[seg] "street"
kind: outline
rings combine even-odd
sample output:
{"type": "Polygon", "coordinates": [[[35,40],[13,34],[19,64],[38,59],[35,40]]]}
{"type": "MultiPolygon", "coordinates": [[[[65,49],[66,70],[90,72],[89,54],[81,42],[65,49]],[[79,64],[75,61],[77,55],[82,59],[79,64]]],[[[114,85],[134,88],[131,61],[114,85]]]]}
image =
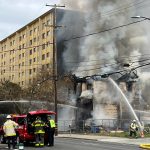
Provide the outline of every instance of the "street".
{"type": "MultiPolygon", "coordinates": [[[[55,150],[61,150],[59,149],[64,150],[128,150],[126,149],[131,150],[136,150],[140,149],[139,147],[135,145],[119,144],[117,143],[101,142],[93,140],[76,139],[62,138],[56,138],[55,141],[55,146],[53,147],[45,147],[41,149],[46,150],[52,149],[55,150]]],[[[27,148],[25,145],[25,150],[36,150],[37,148],[31,146],[27,146],[27,148]]],[[[2,145],[4,144],[0,145],[0,150],[5,150],[6,145],[2,145]]]]}

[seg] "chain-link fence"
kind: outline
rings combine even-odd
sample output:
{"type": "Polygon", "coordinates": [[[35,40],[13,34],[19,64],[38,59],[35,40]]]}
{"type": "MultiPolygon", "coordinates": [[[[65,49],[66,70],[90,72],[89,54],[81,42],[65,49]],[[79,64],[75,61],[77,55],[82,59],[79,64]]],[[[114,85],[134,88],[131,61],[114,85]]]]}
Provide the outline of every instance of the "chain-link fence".
{"type": "MultiPolygon", "coordinates": [[[[58,129],[59,133],[99,133],[103,131],[109,133],[107,132],[120,130],[124,131],[128,131],[130,126],[131,120],[125,120],[107,119],[102,119],[96,120],[90,119],[92,120],[78,120],[80,121],[72,120],[59,120],[58,123],[58,129]]],[[[141,120],[142,124],[144,124],[147,131],[150,129],[150,121],[145,120],[141,120]]]]}

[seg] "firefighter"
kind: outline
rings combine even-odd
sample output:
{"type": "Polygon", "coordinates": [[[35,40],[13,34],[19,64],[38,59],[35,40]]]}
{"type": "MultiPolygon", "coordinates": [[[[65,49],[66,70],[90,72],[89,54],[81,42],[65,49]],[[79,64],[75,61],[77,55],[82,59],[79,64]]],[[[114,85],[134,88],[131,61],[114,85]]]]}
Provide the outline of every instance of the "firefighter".
{"type": "Polygon", "coordinates": [[[54,146],[54,135],[56,126],[55,122],[51,117],[50,115],[48,118],[47,127],[48,141],[48,146],[54,146]]]}
{"type": "Polygon", "coordinates": [[[134,137],[137,138],[138,124],[137,126],[136,120],[133,120],[131,124],[130,125],[130,136],[131,138],[133,133],[134,135],[134,137]]]}
{"type": "Polygon", "coordinates": [[[36,141],[35,146],[37,147],[44,146],[44,136],[45,132],[44,128],[45,124],[44,123],[41,119],[41,117],[37,116],[36,119],[32,124],[33,128],[34,126],[35,131],[34,132],[36,141]]]}
{"type": "Polygon", "coordinates": [[[8,148],[11,149],[11,140],[12,142],[13,149],[15,149],[16,142],[15,144],[16,136],[16,131],[15,130],[18,126],[18,124],[16,122],[12,121],[12,119],[11,115],[9,115],[5,118],[8,120],[4,123],[3,128],[4,132],[6,137],[7,137],[8,143],[8,148]]]}

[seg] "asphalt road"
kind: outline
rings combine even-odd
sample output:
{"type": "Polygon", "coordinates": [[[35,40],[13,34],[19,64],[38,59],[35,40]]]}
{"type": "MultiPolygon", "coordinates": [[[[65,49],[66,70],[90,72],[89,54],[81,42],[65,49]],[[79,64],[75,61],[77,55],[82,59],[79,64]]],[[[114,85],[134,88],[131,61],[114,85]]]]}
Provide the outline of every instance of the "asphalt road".
{"type": "MultiPolygon", "coordinates": [[[[51,150],[49,149],[54,150],[140,150],[140,148],[138,146],[134,145],[121,144],[105,142],[101,142],[92,140],[74,139],[64,138],[56,138],[55,141],[55,146],[53,147],[46,147],[46,146],[40,149],[45,150],[51,150]]],[[[37,148],[30,146],[26,147],[25,146],[25,150],[37,150],[37,148]]],[[[6,145],[1,144],[0,146],[0,150],[5,150],[6,145]]]]}

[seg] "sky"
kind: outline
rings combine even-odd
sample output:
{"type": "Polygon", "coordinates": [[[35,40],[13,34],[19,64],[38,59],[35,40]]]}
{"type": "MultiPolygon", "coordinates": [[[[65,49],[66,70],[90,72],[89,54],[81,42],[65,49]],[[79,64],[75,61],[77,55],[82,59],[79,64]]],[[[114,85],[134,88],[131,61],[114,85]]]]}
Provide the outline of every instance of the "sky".
{"type": "Polygon", "coordinates": [[[45,12],[52,8],[44,6],[47,4],[59,4],[59,0],[0,0],[0,41],[14,32],[30,22],[41,15],[45,12]]]}

